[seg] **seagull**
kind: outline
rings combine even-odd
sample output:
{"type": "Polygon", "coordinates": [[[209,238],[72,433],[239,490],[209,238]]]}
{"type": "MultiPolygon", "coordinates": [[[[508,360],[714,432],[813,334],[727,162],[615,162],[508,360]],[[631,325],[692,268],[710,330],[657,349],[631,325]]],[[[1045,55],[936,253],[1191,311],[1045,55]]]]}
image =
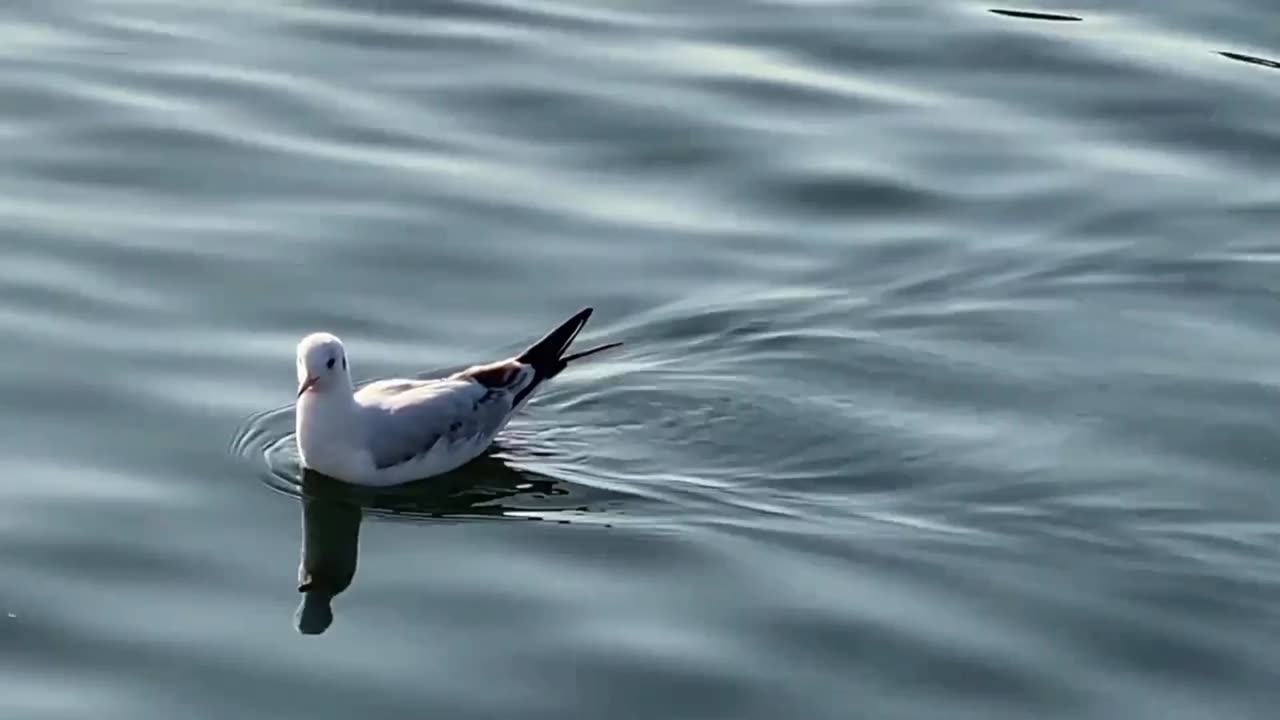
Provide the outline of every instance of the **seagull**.
{"type": "Polygon", "coordinates": [[[351,484],[367,486],[391,486],[432,477],[456,469],[482,454],[515,413],[525,405],[535,391],[573,362],[622,345],[617,341],[566,355],[567,350],[594,310],[587,306],[517,356],[471,367],[439,379],[385,379],[355,389],[344,344],[337,336],[324,332],[308,334],[297,345],[297,374],[296,441],[303,467],[351,484]]]}

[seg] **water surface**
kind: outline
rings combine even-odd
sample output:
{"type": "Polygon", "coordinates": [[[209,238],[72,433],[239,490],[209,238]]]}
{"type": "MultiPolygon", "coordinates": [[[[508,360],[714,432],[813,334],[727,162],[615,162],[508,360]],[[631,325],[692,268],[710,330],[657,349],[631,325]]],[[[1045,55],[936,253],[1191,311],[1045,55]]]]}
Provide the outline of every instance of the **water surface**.
{"type": "Polygon", "coordinates": [[[1280,497],[1275,490],[1280,218],[1280,37],[1263,0],[998,6],[967,2],[400,2],[86,0],[4,5],[0,54],[0,400],[0,717],[114,719],[436,716],[452,718],[1268,718],[1280,669],[1280,497]],[[301,481],[290,442],[294,342],[319,328],[342,336],[359,379],[434,372],[512,353],[586,304],[597,308],[582,342],[625,340],[627,349],[566,372],[511,426],[489,458],[438,484],[370,494],[301,481]],[[321,590],[332,595],[332,620],[304,603],[321,590]]]}

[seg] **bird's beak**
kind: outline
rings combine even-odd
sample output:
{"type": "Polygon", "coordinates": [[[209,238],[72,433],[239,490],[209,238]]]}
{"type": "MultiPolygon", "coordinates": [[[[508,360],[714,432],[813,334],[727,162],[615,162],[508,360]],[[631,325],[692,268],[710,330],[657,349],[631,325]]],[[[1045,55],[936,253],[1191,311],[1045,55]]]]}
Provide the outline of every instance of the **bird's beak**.
{"type": "Polygon", "coordinates": [[[314,385],[317,381],[317,377],[308,376],[301,385],[298,391],[297,397],[299,397],[314,385]]]}

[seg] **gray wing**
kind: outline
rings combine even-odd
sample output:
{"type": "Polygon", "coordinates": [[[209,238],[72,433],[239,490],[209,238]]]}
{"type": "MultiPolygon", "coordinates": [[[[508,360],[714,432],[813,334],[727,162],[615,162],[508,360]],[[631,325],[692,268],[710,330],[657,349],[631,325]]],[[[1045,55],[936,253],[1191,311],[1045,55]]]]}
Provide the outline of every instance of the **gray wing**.
{"type": "Polygon", "coordinates": [[[426,381],[412,380],[383,381],[363,387],[354,396],[367,416],[368,444],[376,468],[381,469],[409,462],[433,451],[447,452],[447,447],[491,440],[512,414],[514,395],[533,379],[532,369],[520,364],[495,364],[468,369],[447,378],[426,381]]]}

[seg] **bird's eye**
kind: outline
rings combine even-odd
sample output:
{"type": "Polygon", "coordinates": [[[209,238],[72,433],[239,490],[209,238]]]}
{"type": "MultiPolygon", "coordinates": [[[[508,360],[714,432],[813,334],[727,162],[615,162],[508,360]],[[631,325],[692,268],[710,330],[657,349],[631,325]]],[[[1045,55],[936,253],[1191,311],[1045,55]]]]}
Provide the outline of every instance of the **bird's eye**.
{"type": "Polygon", "coordinates": [[[327,362],[326,364],[327,368],[331,369],[334,367],[335,363],[335,358],[330,358],[327,362]]]}

